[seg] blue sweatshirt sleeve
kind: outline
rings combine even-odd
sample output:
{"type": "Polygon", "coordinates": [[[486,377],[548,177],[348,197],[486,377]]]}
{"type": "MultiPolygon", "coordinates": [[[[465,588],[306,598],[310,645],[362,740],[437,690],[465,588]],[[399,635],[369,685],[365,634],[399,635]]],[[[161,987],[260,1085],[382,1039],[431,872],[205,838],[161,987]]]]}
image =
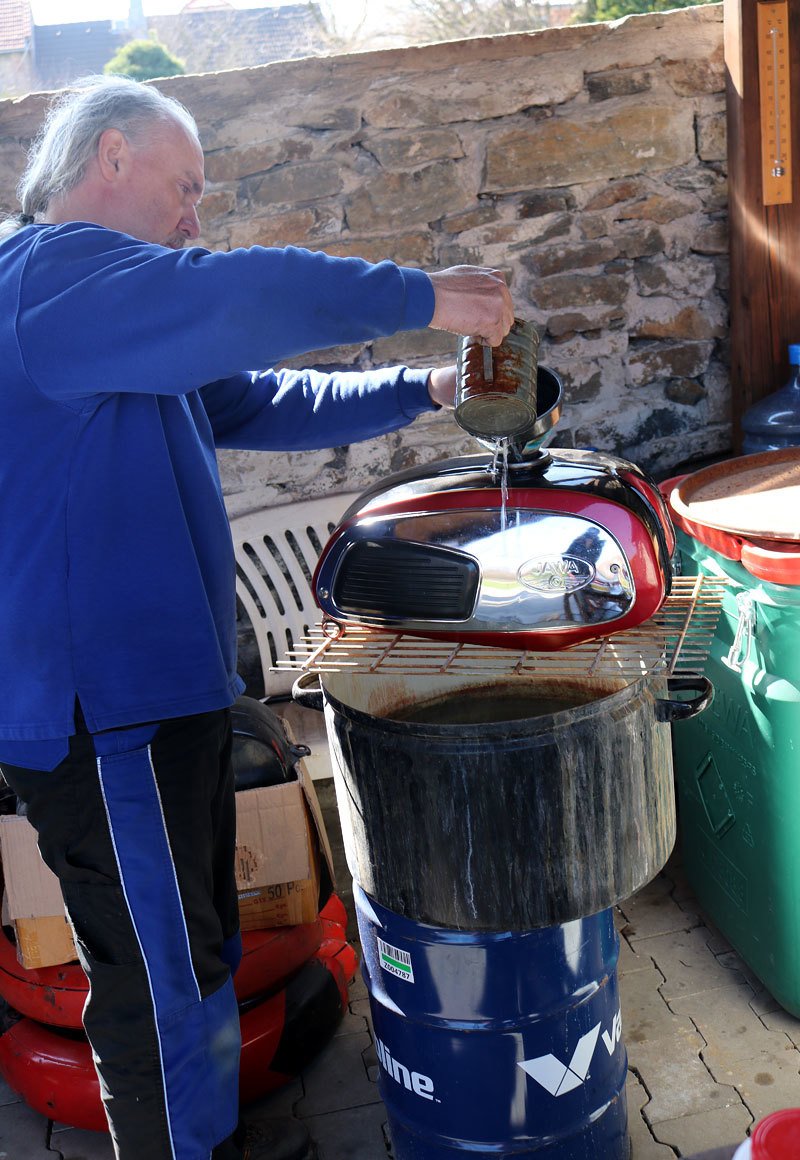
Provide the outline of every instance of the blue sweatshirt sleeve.
{"type": "Polygon", "coordinates": [[[41,228],[20,277],[18,339],[27,374],[39,390],[51,398],[65,402],[118,392],[182,394],[247,370],[267,368],[286,358],[329,346],[360,341],[429,325],[434,309],[433,287],[425,272],[385,262],[373,265],[357,258],[337,258],[292,247],[273,249],[259,247],[216,253],[197,248],[173,252],[85,222],[41,228]],[[58,374],[53,373],[53,352],[58,351],[58,374]]]}
{"type": "Polygon", "coordinates": [[[383,434],[404,426],[421,413],[437,409],[428,393],[428,371],[395,367],[381,370],[327,374],[311,370],[301,371],[286,370],[242,375],[207,386],[200,392],[217,446],[232,449],[282,450],[307,450],[338,446],[383,434]]]}

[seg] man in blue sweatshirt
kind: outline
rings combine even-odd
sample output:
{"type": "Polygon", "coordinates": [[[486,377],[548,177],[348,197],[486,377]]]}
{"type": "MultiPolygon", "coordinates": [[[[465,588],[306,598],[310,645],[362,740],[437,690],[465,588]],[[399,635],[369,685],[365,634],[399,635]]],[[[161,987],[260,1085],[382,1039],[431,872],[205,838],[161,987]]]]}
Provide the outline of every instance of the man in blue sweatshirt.
{"type": "Polygon", "coordinates": [[[19,189],[22,213],[0,226],[0,766],[37,829],[43,858],[58,876],[91,992],[84,1013],[118,1160],[291,1160],[311,1154],[303,1132],[249,1136],[238,1126],[239,1019],[231,980],[240,951],[233,857],[235,833],[229,707],[244,687],[236,672],[234,562],[215,456],[216,447],[294,450],[333,446],[394,430],[453,398],[454,368],[417,371],[399,367],[362,374],[259,370],[306,351],[428,326],[500,342],[514,321],[510,295],[498,272],[463,266],[434,273],[286,248],[213,253],[184,245],[199,237],[198,206],[203,190],[203,154],[191,114],[151,87],[109,77],[87,83],[55,104],[33,149],[19,189]]]}

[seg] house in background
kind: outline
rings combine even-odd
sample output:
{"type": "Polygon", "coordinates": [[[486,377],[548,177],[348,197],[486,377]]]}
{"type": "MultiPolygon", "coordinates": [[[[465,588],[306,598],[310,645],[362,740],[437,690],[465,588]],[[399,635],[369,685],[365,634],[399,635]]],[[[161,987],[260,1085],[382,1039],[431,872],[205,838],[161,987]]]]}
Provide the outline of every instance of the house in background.
{"type": "Polygon", "coordinates": [[[225,0],[190,0],[178,15],[144,17],[142,0],[130,0],[128,18],[120,21],[107,20],[38,25],[32,20],[30,0],[0,0],[0,97],[18,96],[28,92],[58,89],[85,75],[102,72],[105,65],[127,41],[152,35],[184,63],[187,72],[205,72],[253,66],[279,60],[319,54],[325,50],[324,24],[316,4],[308,2],[261,8],[237,9],[225,0]]]}
{"type": "Polygon", "coordinates": [[[102,73],[104,66],[129,38],[126,27],[110,20],[51,25],[33,25],[32,33],[34,70],[38,88],[48,90],[62,88],[77,78],[91,74],[102,73]]]}
{"type": "Polygon", "coordinates": [[[313,3],[287,4],[275,7],[237,9],[223,0],[190,0],[178,15],[150,16],[147,21],[149,32],[184,63],[187,73],[209,72],[260,65],[275,61],[317,55],[325,51],[325,25],[317,5],[313,3]]]}
{"type": "Polygon", "coordinates": [[[0,0],[0,95],[15,95],[31,91],[35,86],[32,52],[32,26],[30,4],[25,0],[0,0]]]}

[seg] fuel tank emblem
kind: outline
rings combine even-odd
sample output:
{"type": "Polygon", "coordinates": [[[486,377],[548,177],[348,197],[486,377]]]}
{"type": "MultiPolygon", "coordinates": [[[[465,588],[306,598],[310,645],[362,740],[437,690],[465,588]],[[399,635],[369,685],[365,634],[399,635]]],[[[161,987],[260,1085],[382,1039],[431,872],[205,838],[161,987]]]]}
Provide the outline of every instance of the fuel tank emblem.
{"type": "Polygon", "coordinates": [[[576,592],[590,584],[594,580],[596,573],[595,567],[589,562],[576,556],[565,554],[554,554],[531,558],[521,565],[517,572],[517,577],[520,583],[530,589],[544,594],[555,595],[576,592]]]}

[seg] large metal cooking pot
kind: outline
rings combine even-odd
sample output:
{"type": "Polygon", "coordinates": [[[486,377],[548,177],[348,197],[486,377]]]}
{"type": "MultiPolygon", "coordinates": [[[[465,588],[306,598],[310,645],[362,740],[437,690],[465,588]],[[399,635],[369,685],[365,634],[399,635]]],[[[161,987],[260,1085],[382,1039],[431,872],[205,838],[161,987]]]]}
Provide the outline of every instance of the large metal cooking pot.
{"type": "Polygon", "coordinates": [[[675,840],[675,811],[669,722],[701,712],[714,693],[706,678],[645,678],[628,683],[620,679],[508,677],[499,688],[480,676],[428,677],[341,672],[323,673],[315,690],[303,676],[295,684],[294,695],[302,704],[324,709],[348,864],[355,881],[382,906],[414,921],[463,930],[530,930],[594,914],[629,896],[660,872],[675,840]],[[690,702],[670,698],[680,688],[696,694],[690,702]]]}

